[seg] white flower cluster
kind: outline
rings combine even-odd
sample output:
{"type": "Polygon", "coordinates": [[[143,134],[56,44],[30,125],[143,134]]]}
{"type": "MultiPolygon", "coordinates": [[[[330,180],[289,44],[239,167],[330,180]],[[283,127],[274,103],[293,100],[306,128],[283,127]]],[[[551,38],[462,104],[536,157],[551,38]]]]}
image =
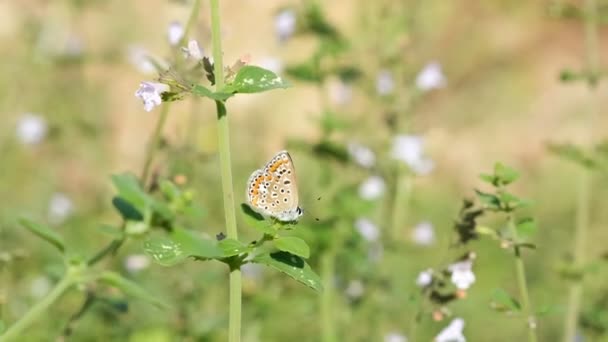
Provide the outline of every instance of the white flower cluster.
{"type": "Polygon", "coordinates": [[[423,221],[415,226],[412,232],[412,239],[416,244],[424,246],[432,245],[435,241],[435,234],[433,224],[427,221],[423,221]]]}
{"type": "Polygon", "coordinates": [[[468,289],[475,281],[476,279],[475,275],[472,270],[473,262],[472,258],[471,259],[463,260],[450,265],[448,269],[451,273],[451,280],[454,285],[459,289],[464,290],[468,289]]]}
{"type": "Polygon", "coordinates": [[[417,286],[418,286],[422,288],[429,286],[432,282],[433,276],[433,270],[430,268],[419,273],[418,278],[417,276],[416,282],[417,286]]]}
{"type": "Polygon", "coordinates": [[[374,166],[376,160],[375,153],[368,147],[363,145],[356,142],[349,142],[347,145],[347,149],[352,159],[359,165],[365,168],[370,168],[374,166]]]}
{"type": "Polygon", "coordinates": [[[296,15],[294,11],[290,9],[285,9],[280,11],[275,18],[275,31],[279,41],[283,42],[287,40],[295,33],[296,29],[296,15]]]}
{"type": "Polygon", "coordinates": [[[400,161],[408,165],[415,174],[424,175],[429,173],[434,169],[434,164],[432,160],[424,156],[424,142],[422,137],[414,135],[396,135],[393,140],[392,155],[393,159],[400,161]]]}
{"type": "Polygon", "coordinates": [[[384,336],[384,342],[407,342],[408,340],[405,336],[397,332],[390,332],[384,336]]]}
{"type": "Polygon", "coordinates": [[[435,337],[434,342],[466,342],[466,339],[463,334],[463,331],[465,323],[462,318],[456,318],[451,321],[449,325],[445,328],[435,337]]]}
{"type": "Polygon", "coordinates": [[[366,241],[370,242],[374,242],[378,240],[380,232],[377,226],[370,220],[366,218],[360,218],[355,221],[355,228],[358,232],[366,241]]]}
{"type": "Polygon", "coordinates": [[[374,200],[380,198],[384,194],[386,185],[382,177],[378,176],[369,176],[359,187],[359,194],[361,198],[368,200],[374,200]]]}
{"type": "Polygon", "coordinates": [[[419,73],[416,78],[416,87],[422,91],[428,91],[445,87],[447,82],[445,77],[442,71],[441,65],[437,62],[434,61],[427,64],[419,73]]]}
{"type": "Polygon", "coordinates": [[[185,29],[181,23],[177,21],[174,21],[169,24],[167,32],[167,37],[168,41],[171,46],[175,46],[180,42],[183,37],[185,33],[185,29]]]}
{"type": "Polygon", "coordinates": [[[144,110],[150,112],[155,106],[159,106],[162,102],[161,94],[170,90],[169,86],[165,84],[154,82],[149,82],[145,81],[140,83],[140,88],[136,91],[135,96],[141,99],[144,105],[144,110]]]}
{"type": "Polygon", "coordinates": [[[184,55],[184,58],[188,59],[192,59],[196,61],[203,59],[204,55],[203,51],[199,46],[198,42],[195,40],[189,40],[187,47],[182,47],[182,51],[184,55]]]}
{"type": "Polygon", "coordinates": [[[48,213],[49,221],[55,224],[62,223],[73,211],[73,204],[71,199],[66,195],[62,193],[54,193],[49,202],[48,213]]]}
{"type": "Polygon", "coordinates": [[[17,122],[16,129],[17,138],[23,145],[35,145],[42,142],[47,134],[48,128],[46,121],[43,117],[37,114],[29,113],[23,113],[17,122]]]}

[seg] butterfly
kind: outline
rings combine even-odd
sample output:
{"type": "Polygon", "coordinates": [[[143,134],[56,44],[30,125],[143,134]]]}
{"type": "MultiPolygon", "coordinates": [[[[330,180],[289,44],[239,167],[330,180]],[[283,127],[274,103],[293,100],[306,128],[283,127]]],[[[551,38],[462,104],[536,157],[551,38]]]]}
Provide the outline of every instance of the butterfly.
{"type": "Polygon", "coordinates": [[[247,198],[250,205],[257,211],[266,216],[269,216],[283,222],[291,222],[296,221],[303,214],[303,210],[299,206],[298,191],[294,166],[291,157],[287,151],[280,151],[261,169],[254,171],[249,178],[247,186],[247,198]]]}

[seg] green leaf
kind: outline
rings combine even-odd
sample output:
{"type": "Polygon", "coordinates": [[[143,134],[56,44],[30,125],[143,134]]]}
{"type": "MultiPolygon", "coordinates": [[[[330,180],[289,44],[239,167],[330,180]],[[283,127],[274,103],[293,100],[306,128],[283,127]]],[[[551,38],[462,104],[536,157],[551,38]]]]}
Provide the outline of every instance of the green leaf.
{"type": "Polygon", "coordinates": [[[144,218],[141,212],[130,203],[126,200],[119,196],[115,196],[112,200],[112,204],[118,211],[121,215],[124,220],[139,221],[143,220],[144,218]]]}
{"type": "Polygon", "coordinates": [[[248,246],[237,240],[229,238],[226,238],[218,242],[219,247],[224,251],[224,257],[229,257],[249,252],[251,250],[248,246]]]}
{"type": "Polygon", "coordinates": [[[520,303],[503,289],[496,289],[492,296],[492,306],[495,310],[503,312],[506,311],[516,312],[521,310],[521,306],[520,303]]]}
{"type": "Polygon", "coordinates": [[[310,255],[310,249],[308,245],[307,245],[305,241],[297,237],[286,236],[284,237],[280,237],[274,240],[274,243],[277,249],[308,259],[310,255]]]}
{"type": "Polygon", "coordinates": [[[499,210],[501,202],[499,198],[495,195],[490,193],[486,193],[479,190],[475,190],[478,200],[486,207],[490,209],[497,210],[499,210]]]}
{"type": "Polygon", "coordinates": [[[107,235],[115,239],[120,239],[124,237],[124,232],[118,227],[113,226],[108,224],[101,224],[98,226],[98,230],[102,233],[107,235]]]}
{"type": "Polygon", "coordinates": [[[481,180],[487,183],[491,184],[495,186],[497,185],[497,180],[495,176],[494,175],[486,174],[480,174],[479,177],[481,180]]]}
{"type": "Polygon", "coordinates": [[[244,214],[244,218],[247,225],[252,227],[256,229],[262,233],[271,235],[275,236],[276,232],[269,223],[270,222],[266,221],[262,215],[254,210],[246,203],[242,203],[241,208],[244,214]]]}
{"type": "Polygon", "coordinates": [[[119,289],[126,295],[137,299],[145,301],[159,308],[167,308],[168,305],[155,297],[142,287],[136,283],[114,272],[105,272],[101,274],[99,279],[103,282],[119,289]]]}
{"type": "Polygon", "coordinates": [[[194,85],[191,90],[193,94],[201,97],[205,97],[218,101],[224,101],[233,96],[234,94],[230,92],[224,92],[226,91],[218,92],[214,92],[211,90],[201,85],[194,85]]]}
{"type": "Polygon", "coordinates": [[[180,244],[166,237],[152,237],[145,241],[143,247],[144,252],[151,257],[154,261],[163,266],[172,266],[181,262],[182,262],[189,257],[183,250],[180,244]]]}
{"type": "Polygon", "coordinates": [[[519,174],[516,170],[501,163],[496,163],[494,167],[494,175],[502,185],[507,185],[513,182],[519,178],[519,174]]]}
{"type": "Polygon", "coordinates": [[[224,258],[224,250],[217,245],[216,241],[202,238],[202,237],[196,235],[194,231],[176,228],[170,235],[171,239],[176,243],[179,244],[183,252],[188,256],[204,259],[224,258]]]}
{"type": "Polygon", "coordinates": [[[235,77],[233,82],[225,87],[222,91],[229,93],[257,93],[275,89],[291,87],[290,85],[279,76],[277,76],[274,72],[256,66],[246,65],[239,70],[235,77]]]}
{"type": "Polygon", "coordinates": [[[143,214],[148,203],[148,195],[143,190],[136,177],[130,173],[124,173],[122,174],[116,174],[111,176],[111,179],[119,194],[122,199],[143,214]]]}
{"type": "Polygon", "coordinates": [[[302,258],[287,252],[282,251],[273,253],[257,255],[252,261],[258,263],[266,265],[276,269],[284,273],[305,285],[319,292],[323,290],[321,279],[319,277],[302,258]]]}
{"type": "Polygon", "coordinates": [[[478,225],[476,226],[475,227],[475,231],[480,234],[482,235],[486,235],[496,239],[499,239],[500,237],[497,232],[493,229],[489,227],[485,226],[478,225]]]}
{"type": "Polygon", "coordinates": [[[537,230],[537,226],[535,220],[531,218],[525,218],[516,223],[516,227],[518,238],[526,239],[529,238],[535,234],[537,230]]]}
{"type": "Polygon", "coordinates": [[[150,229],[149,228],[148,224],[142,221],[127,221],[125,227],[125,233],[129,235],[141,235],[148,231],[150,229]]]}
{"type": "Polygon", "coordinates": [[[561,158],[575,163],[586,168],[592,169],[597,167],[597,163],[593,158],[589,156],[587,152],[580,147],[575,145],[566,143],[566,144],[549,143],[547,146],[549,151],[561,158]]]}
{"type": "Polygon", "coordinates": [[[300,64],[287,67],[285,71],[287,75],[301,81],[304,81],[316,83],[320,83],[323,79],[323,77],[317,67],[314,61],[307,61],[307,62],[300,64]]]}
{"type": "Polygon", "coordinates": [[[19,219],[19,223],[25,228],[37,236],[41,238],[56,247],[61,253],[65,253],[65,244],[63,238],[49,227],[47,226],[22,217],[19,219]]]}

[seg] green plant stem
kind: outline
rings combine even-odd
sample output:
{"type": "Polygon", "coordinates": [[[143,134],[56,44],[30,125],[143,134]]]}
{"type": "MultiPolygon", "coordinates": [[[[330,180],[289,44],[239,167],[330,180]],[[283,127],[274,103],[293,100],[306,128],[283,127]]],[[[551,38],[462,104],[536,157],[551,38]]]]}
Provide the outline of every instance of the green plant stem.
{"type": "Polygon", "coordinates": [[[55,286],[49,293],[14,324],[8,328],[4,334],[0,338],[0,342],[6,342],[15,340],[19,337],[23,338],[22,333],[42,315],[46,312],[49,307],[68,289],[75,283],[75,278],[69,271],[55,286]]]}
{"type": "MultiPolygon", "coordinates": [[[[593,142],[593,128],[595,119],[599,113],[596,85],[599,77],[599,43],[598,12],[596,0],[586,0],[584,14],[586,67],[588,75],[588,82],[590,90],[588,116],[585,123],[586,129],[585,135],[587,139],[586,143],[591,146],[593,142]]],[[[578,179],[578,195],[576,211],[576,225],[574,234],[573,257],[574,267],[578,269],[584,267],[586,260],[585,252],[590,219],[592,177],[591,170],[582,167],[578,179]]],[[[571,282],[569,292],[567,312],[565,318],[565,325],[564,341],[573,341],[576,336],[583,292],[583,283],[584,277],[571,282]]]]}
{"type": "Polygon", "coordinates": [[[411,194],[411,174],[404,172],[405,167],[401,163],[397,166],[396,173],[396,183],[395,194],[393,199],[391,227],[391,233],[393,241],[398,241],[402,239],[402,231],[401,229],[404,225],[404,220],[407,213],[408,205],[408,201],[411,194]]]}
{"type": "Polygon", "coordinates": [[[170,107],[168,103],[163,103],[161,107],[161,112],[159,117],[156,123],[153,134],[151,138],[150,144],[147,149],[143,169],[140,178],[141,183],[145,187],[149,175],[151,164],[155,154],[158,149],[160,143],[161,133],[166,121],[170,107]]]}
{"type": "MultiPolygon", "coordinates": [[[[222,187],[224,207],[225,220],[228,238],[238,239],[234,201],[234,194],[232,180],[232,173],[230,151],[229,124],[226,108],[224,103],[220,101],[216,101],[218,125],[218,140],[222,187]]],[[[234,267],[230,270],[229,297],[229,342],[235,342],[240,341],[241,319],[241,294],[242,280],[240,267],[234,267]]],[[[223,54],[221,43],[221,34],[219,0],[210,0],[213,51],[215,83],[217,91],[221,90],[224,85],[223,54]]]]}
{"type": "MultiPolygon", "coordinates": [[[[529,296],[526,278],[525,267],[519,246],[515,245],[514,247],[516,274],[522,308],[525,318],[525,323],[528,333],[528,341],[533,342],[537,341],[536,332],[536,323],[535,318],[532,312],[529,296]]],[[[510,215],[508,219],[508,224],[514,241],[518,241],[516,225],[515,226],[514,218],[510,215]]]]}
{"type": "Polygon", "coordinates": [[[335,263],[335,254],[332,248],[322,255],[320,262],[321,272],[321,278],[323,282],[324,291],[322,293],[320,297],[319,295],[321,312],[319,316],[322,340],[324,342],[333,342],[337,341],[336,336],[334,318],[334,285],[335,263]]]}

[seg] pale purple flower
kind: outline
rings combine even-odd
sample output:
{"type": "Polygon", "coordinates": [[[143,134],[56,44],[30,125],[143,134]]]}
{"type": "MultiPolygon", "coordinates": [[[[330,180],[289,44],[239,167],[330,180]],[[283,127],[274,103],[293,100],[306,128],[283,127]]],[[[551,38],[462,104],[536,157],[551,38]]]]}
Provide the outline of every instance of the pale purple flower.
{"type": "Polygon", "coordinates": [[[462,318],[456,318],[451,321],[449,325],[445,328],[435,337],[434,342],[467,342],[463,334],[463,331],[465,323],[462,318]]]}
{"type": "Polygon", "coordinates": [[[347,149],[352,159],[359,165],[365,168],[370,168],[374,166],[375,162],[375,153],[368,147],[364,145],[360,144],[356,142],[349,142],[347,145],[347,149]]]}
{"type": "Polygon", "coordinates": [[[284,9],[277,14],[275,18],[275,31],[279,41],[283,42],[290,38],[295,32],[296,28],[296,16],[293,10],[289,9],[284,9]]]}
{"type": "Polygon", "coordinates": [[[184,53],[184,57],[188,59],[193,59],[197,61],[203,59],[204,55],[201,48],[199,46],[198,42],[195,40],[190,40],[187,45],[187,47],[182,47],[182,52],[184,53]]]}
{"type": "Polygon", "coordinates": [[[373,200],[377,199],[383,195],[385,191],[385,183],[383,179],[379,176],[371,176],[365,180],[359,187],[359,195],[364,199],[369,200],[373,200]]]}
{"type": "Polygon", "coordinates": [[[49,203],[48,212],[49,221],[55,224],[58,224],[64,221],[73,211],[73,203],[71,199],[66,195],[62,193],[56,193],[51,196],[49,203]]]}
{"type": "Polygon", "coordinates": [[[174,21],[170,23],[168,27],[167,34],[168,41],[170,45],[175,46],[180,42],[184,35],[185,31],[183,26],[180,22],[176,21],[174,21]]]}
{"type": "Polygon", "coordinates": [[[160,83],[144,81],[140,83],[140,88],[135,92],[135,96],[141,99],[144,105],[144,109],[149,112],[156,106],[160,105],[162,103],[162,99],[161,94],[170,90],[170,88],[168,85],[160,83]]]}
{"type": "Polygon", "coordinates": [[[432,281],[433,277],[433,270],[429,268],[419,273],[417,277],[416,282],[417,286],[424,288],[430,285],[432,281]]]}
{"type": "Polygon", "coordinates": [[[405,336],[397,332],[390,332],[384,336],[384,342],[407,342],[408,340],[405,336]]]}
{"type": "Polygon", "coordinates": [[[424,141],[421,136],[411,135],[396,135],[393,140],[392,155],[393,159],[403,162],[408,165],[413,172],[420,175],[428,174],[434,168],[434,164],[432,160],[424,156],[424,141]]]}
{"type": "Polygon", "coordinates": [[[475,275],[472,270],[473,263],[473,259],[467,259],[455,263],[448,266],[448,269],[451,273],[451,280],[454,285],[459,289],[464,290],[468,289],[475,281],[476,279],[475,275]]]}
{"type": "Polygon", "coordinates": [[[144,74],[149,75],[153,74],[157,72],[156,68],[150,59],[150,55],[147,50],[139,46],[135,45],[128,46],[128,58],[131,64],[135,66],[140,72],[144,74]]]}
{"type": "Polygon", "coordinates": [[[427,221],[423,221],[415,226],[412,232],[412,239],[416,244],[426,246],[433,244],[435,241],[435,236],[433,224],[427,221]]]}
{"type": "Polygon", "coordinates": [[[29,113],[25,113],[20,116],[17,122],[16,133],[18,140],[22,143],[26,145],[34,145],[42,142],[46,135],[48,130],[47,124],[45,119],[41,116],[37,114],[29,113]]]}
{"type": "Polygon", "coordinates": [[[430,91],[430,90],[443,88],[447,83],[440,64],[437,62],[431,62],[426,65],[419,73],[416,78],[416,87],[423,91],[430,91]]]}
{"type": "Polygon", "coordinates": [[[150,263],[150,259],[147,255],[141,254],[133,254],[126,257],[124,261],[124,266],[127,271],[131,273],[136,273],[141,271],[149,267],[150,263]]]}
{"type": "Polygon", "coordinates": [[[370,220],[366,218],[360,218],[355,221],[355,228],[358,232],[366,241],[371,242],[377,241],[379,237],[380,232],[377,226],[370,220]]]}
{"type": "Polygon", "coordinates": [[[383,96],[391,94],[394,90],[395,84],[393,76],[391,72],[387,70],[382,70],[377,74],[376,85],[376,90],[379,95],[383,96]]]}

